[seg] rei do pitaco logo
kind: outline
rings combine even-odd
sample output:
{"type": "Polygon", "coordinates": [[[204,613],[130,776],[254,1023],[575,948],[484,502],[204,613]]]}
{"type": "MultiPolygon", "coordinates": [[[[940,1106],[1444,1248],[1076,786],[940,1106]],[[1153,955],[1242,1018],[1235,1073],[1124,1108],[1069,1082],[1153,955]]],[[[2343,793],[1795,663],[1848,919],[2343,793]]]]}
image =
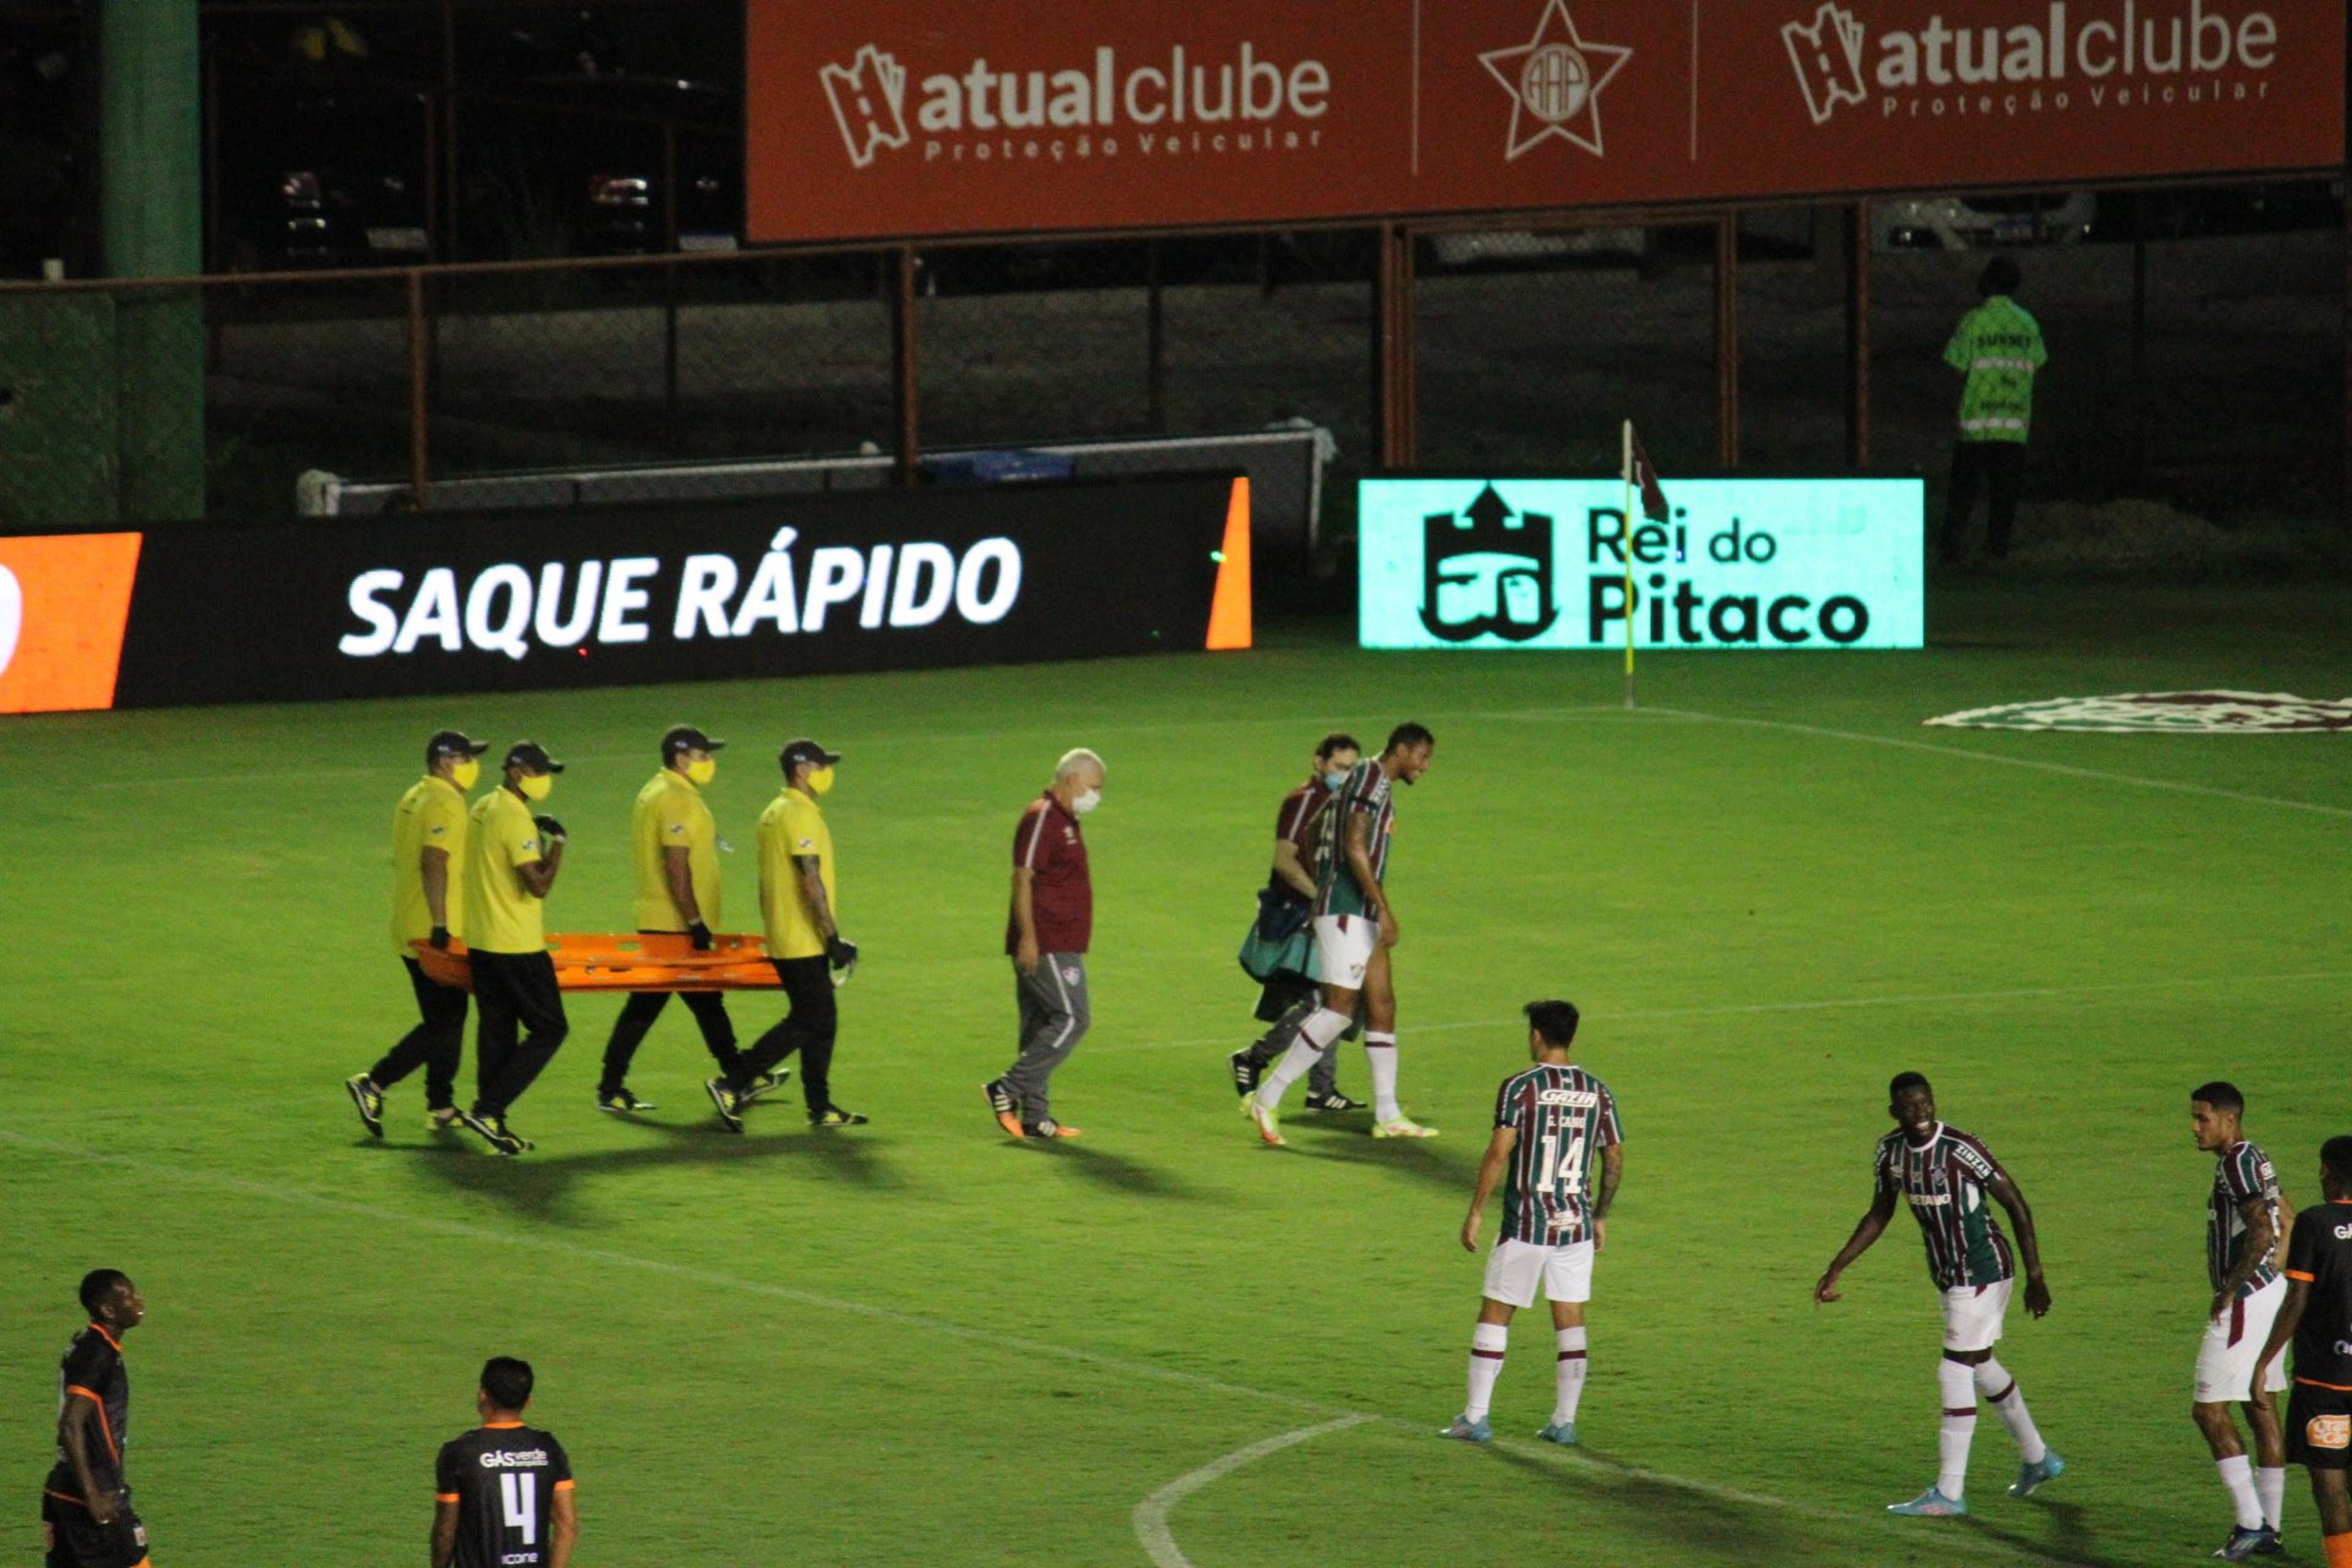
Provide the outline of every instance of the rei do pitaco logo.
{"type": "Polygon", "coordinates": [[[2013,119],[2057,113],[2188,112],[2210,104],[2265,102],[2281,48],[2281,27],[2273,13],[2235,0],[2049,0],[2045,14],[2032,21],[1989,22],[1963,11],[1949,20],[1940,9],[1919,28],[1871,28],[1866,7],[1823,0],[1809,18],[1786,22],[1780,31],[1807,111],[1815,126],[1827,125],[1843,110],[1874,111],[1880,121],[1979,117],[2013,119]]]}
{"type": "Polygon", "coordinates": [[[1550,138],[1557,137],[1598,157],[1605,155],[1600,109],[1601,93],[1632,58],[1632,48],[1588,40],[1580,34],[1564,0],[1548,0],[1532,37],[1523,45],[1481,53],[1480,63],[1512,99],[1513,108],[1505,156],[1513,162],[1550,138]]]}

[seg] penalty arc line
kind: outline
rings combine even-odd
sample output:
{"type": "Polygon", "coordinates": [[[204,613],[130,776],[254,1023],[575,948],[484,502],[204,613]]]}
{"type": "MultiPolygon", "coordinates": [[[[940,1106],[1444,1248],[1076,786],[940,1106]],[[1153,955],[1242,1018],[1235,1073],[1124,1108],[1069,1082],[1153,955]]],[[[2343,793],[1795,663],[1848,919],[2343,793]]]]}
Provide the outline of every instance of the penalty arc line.
{"type": "Polygon", "coordinates": [[[1278,1435],[1229,1453],[1156,1489],[1137,1505],[1130,1515],[1135,1533],[1156,1568],[1195,1568],[1175,1542],[1168,1521],[1171,1511],[1184,1498],[1257,1459],[1328,1434],[1381,1419],[1370,1414],[1356,1414],[1278,1435]]]}
{"type": "MultiPolygon", "coordinates": [[[[0,1144],[140,1173],[178,1183],[331,1214],[355,1216],[411,1229],[609,1265],[730,1289],[1015,1352],[1091,1368],[1109,1374],[1197,1389],[1333,1417],[1315,1433],[1376,1422],[1419,1432],[1423,1423],[1230,1382],[1138,1360],[976,1327],[917,1312],[733,1276],[661,1259],[463,1221],[439,1218],[316,1193],[31,1136],[0,1127],[0,1144]]],[[[1580,1455],[1556,1455],[1607,1477],[1667,1487],[1719,1501],[1784,1510],[1832,1523],[1852,1524],[1850,1514],[1765,1494],[1580,1455]]],[[[1953,1536],[1943,1543],[1952,1549],[2074,1567],[2067,1560],[2023,1545],[1953,1536]]],[[[1512,1451],[1534,1451],[1513,1442],[1512,1451]]]]}

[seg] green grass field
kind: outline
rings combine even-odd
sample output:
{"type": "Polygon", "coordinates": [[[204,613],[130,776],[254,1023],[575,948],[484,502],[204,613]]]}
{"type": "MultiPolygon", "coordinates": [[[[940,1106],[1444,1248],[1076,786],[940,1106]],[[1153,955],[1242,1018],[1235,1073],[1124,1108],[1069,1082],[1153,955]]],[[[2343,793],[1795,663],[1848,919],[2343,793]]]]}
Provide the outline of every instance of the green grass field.
{"type": "MultiPolygon", "coordinates": [[[[2240,1081],[2295,1202],[2314,1203],[2317,1142],[2342,1126],[2352,737],[2136,737],[1921,731],[1927,715],[2008,700],[2193,686],[2352,695],[2344,591],[1980,586],[1937,600],[1925,655],[1657,657],[1629,715],[1608,658],[1367,655],[1311,626],[1246,656],[520,697],[0,721],[0,1432],[18,1504],[0,1512],[0,1558],[29,1560],[74,1280],[99,1263],[130,1269],[152,1306],[135,1339],[132,1477],[163,1568],[422,1562],[435,1447],[472,1422],[472,1376],[488,1352],[524,1354],[580,1472],[583,1568],[803,1564],[1301,1564],[2189,1563],[2227,1533],[2227,1505],[2188,1415],[2210,1163],[2188,1142],[2186,1090],[2216,1074],[2240,1081]],[[812,1133],[791,1091],[730,1138],[698,1097],[707,1061],[686,1017],[666,1015],[631,1081],[662,1110],[622,1125],[591,1100],[612,999],[574,999],[571,1042],[513,1116],[539,1152],[512,1163],[425,1132],[418,1079],[400,1086],[384,1142],[363,1138],[341,1088],[414,1017],[383,935],[385,822],[432,727],[541,738],[572,764],[552,802],[573,833],[550,927],[610,931],[629,923],[625,824],[663,725],[685,718],[734,741],[709,795],[729,837],[728,926],[757,924],[750,837],[783,736],[807,730],[848,752],[832,800],[846,928],[867,956],[845,1001],[835,1095],[874,1125],[812,1133]],[[1445,1136],[1402,1145],[1294,1114],[1288,1150],[1260,1150],[1237,1115],[1223,1055],[1255,1033],[1234,952],[1265,861],[1274,805],[1331,724],[1373,738],[1410,716],[1439,734],[1435,769],[1402,799],[1395,858],[1404,1104],[1445,1136]],[[1457,1408],[1481,1267],[1454,1240],[1497,1081],[1524,1060],[1519,1004],[1557,993],[1587,1009],[1581,1058],[1616,1089],[1629,1128],[1626,1184],[1599,1277],[1580,1452],[1529,1441],[1550,1407],[1548,1326],[1523,1314],[1484,1451],[1430,1436],[1457,1408]],[[1849,1275],[1844,1304],[1816,1310],[1808,1289],[1864,1204],[1888,1075],[1915,1066],[1936,1078],[1944,1113],[2001,1153],[2037,1209],[2056,1310],[2039,1323],[2014,1310],[2002,1353],[2072,1472],[2030,1503],[2001,1496],[2015,1454],[1995,1420],[1979,1422],[1968,1522],[1890,1520],[1880,1510],[1934,1475],[1936,1312],[1908,1219],[1849,1275]],[[1000,946],[1010,829],[1065,746],[1109,760],[1106,806],[1087,823],[1097,888],[1095,1031],[1056,1080],[1056,1109],[1089,1136],[1054,1149],[1007,1143],[977,1091],[1012,1054],[1013,999],[1000,946]]],[[[2287,1492],[2290,1550],[2318,1557],[2301,1474],[2287,1492]]],[[[759,993],[733,1003],[747,1039],[780,1005],[759,993]]]]}

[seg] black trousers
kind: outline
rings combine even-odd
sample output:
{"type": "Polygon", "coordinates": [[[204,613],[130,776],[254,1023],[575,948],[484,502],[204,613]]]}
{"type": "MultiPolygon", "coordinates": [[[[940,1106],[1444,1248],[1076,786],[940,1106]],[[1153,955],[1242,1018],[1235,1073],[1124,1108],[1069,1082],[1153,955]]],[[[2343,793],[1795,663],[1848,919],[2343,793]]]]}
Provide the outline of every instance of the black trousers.
{"type": "Polygon", "coordinates": [[[707,1048],[722,1073],[731,1081],[742,1077],[741,1059],[736,1048],[736,1037],[719,992],[637,992],[631,994],[619,1014],[605,1049],[599,1087],[600,1095],[622,1089],[635,1052],[674,994],[679,997],[695,1018],[707,1048]]]}
{"type": "Polygon", "coordinates": [[[467,1011],[467,994],[460,988],[440,985],[426,975],[418,959],[404,958],[422,1021],[403,1037],[371,1069],[368,1077],[381,1089],[392,1087],[421,1066],[425,1068],[427,1110],[454,1108],[454,1086],[462,1054],[463,1031],[467,1011]]]}
{"type": "Polygon", "coordinates": [[[789,1014],[755,1041],[741,1062],[744,1081],[770,1070],[796,1050],[800,1053],[804,1101],[810,1112],[820,1112],[830,1107],[829,1073],[837,1027],[837,1007],[826,957],[818,955],[803,958],[772,960],[788,999],[789,1014]]]}
{"type": "Polygon", "coordinates": [[[470,955],[478,1017],[477,1038],[478,1089],[474,1110],[479,1116],[500,1118],[531,1084],[562,1044],[569,1028],[551,954],[544,952],[509,954],[475,952],[470,955]],[[518,1042],[518,1025],[529,1032],[518,1042]]]}
{"type": "Polygon", "coordinates": [[[1994,560],[2006,557],[2023,484],[2026,447],[2021,441],[1960,441],[1956,443],[1940,546],[1941,558],[1949,563],[1961,559],[1962,537],[1980,492],[1988,492],[1987,555],[1994,560]]]}

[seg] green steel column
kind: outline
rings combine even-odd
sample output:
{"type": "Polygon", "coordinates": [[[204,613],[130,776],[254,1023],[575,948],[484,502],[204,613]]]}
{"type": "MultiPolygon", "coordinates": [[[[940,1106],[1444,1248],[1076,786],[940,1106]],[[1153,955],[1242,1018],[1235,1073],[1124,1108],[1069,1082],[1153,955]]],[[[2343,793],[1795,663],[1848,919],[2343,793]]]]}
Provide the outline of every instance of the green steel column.
{"type": "MultiPolygon", "coordinates": [[[[102,252],[107,276],[119,278],[189,277],[202,270],[200,81],[196,0],[100,0],[100,133],[102,252]]],[[[203,300],[198,290],[130,290],[117,296],[116,371],[119,388],[120,516],[131,523],[198,517],[205,511],[205,393],[203,300]]]]}

